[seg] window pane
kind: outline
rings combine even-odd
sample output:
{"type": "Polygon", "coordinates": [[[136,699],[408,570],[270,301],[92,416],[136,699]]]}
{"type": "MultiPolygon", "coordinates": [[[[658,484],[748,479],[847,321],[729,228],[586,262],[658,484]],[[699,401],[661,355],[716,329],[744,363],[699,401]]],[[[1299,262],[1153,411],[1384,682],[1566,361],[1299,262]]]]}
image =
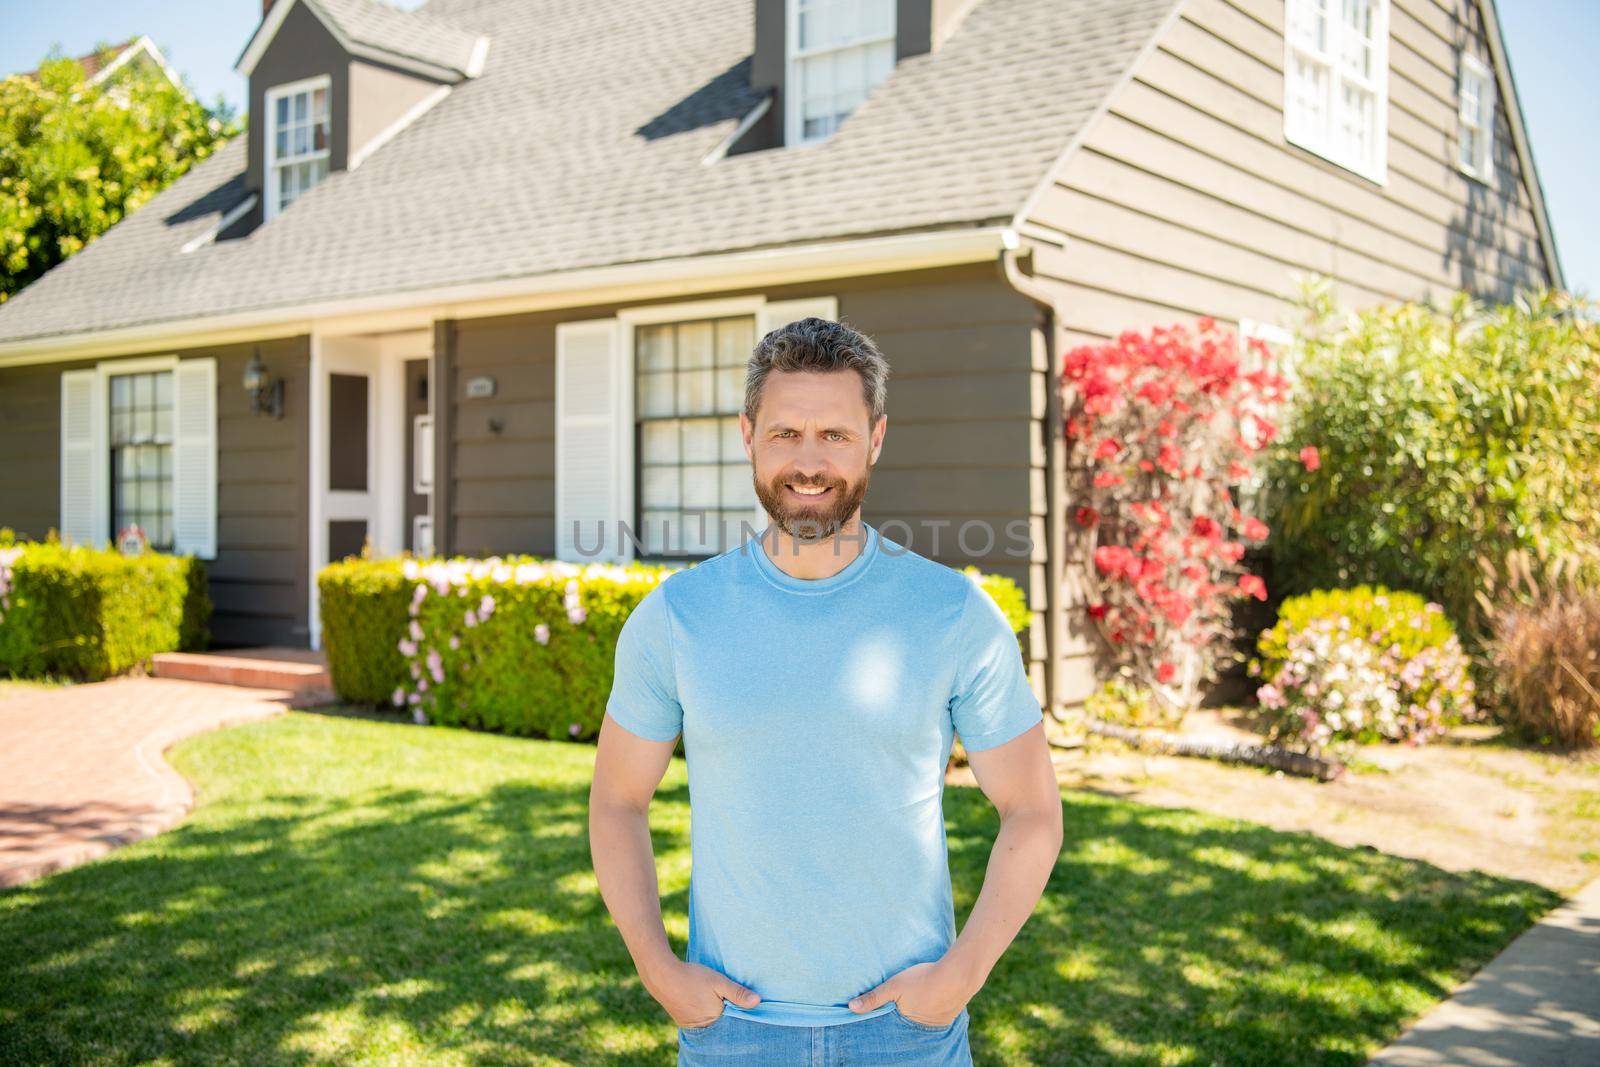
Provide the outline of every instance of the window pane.
{"type": "Polygon", "coordinates": [[[289,119],[289,114],[290,102],[288,96],[281,96],[276,99],[276,119],[277,123],[280,127],[287,123],[289,119]]]}
{"type": "Polygon", "coordinates": [[[111,378],[111,406],[113,411],[126,409],[129,405],[131,392],[129,376],[119,375],[111,378]]]}
{"type": "Polygon", "coordinates": [[[640,538],[648,554],[659,555],[669,551],[679,552],[681,517],[677,511],[644,511],[641,521],[640,538]]]}
{"type": "Polygon", "coordinates": [[[637,414],[643,418],[674,415],[673,373],[646,373],[638,375],[638,385],[637,414]]]}
{"type": "Polygon", "coordinates": [[[735,412],[742,410],[747,376],[745,368],[731,368],[717,371],[717,383],[716,410],[720,412],[735,412]]]}
{"type": "Polygon", "coordinates": [[[641,472],[641,507],[647,510],[676,508],[680,505],[679,478],[679,466],[644,466],[641,472]]]}
{"type": "Polygon", "coordinates": [[[743,445],[743,439],[739,419],[735,417],[725,417],[720,420],[722,445],[720,458],[725,462],[736,462],[748,464],[743,445]]]}
{"type": "Polygon", "coordinates": [[[711,414],[714,410],[715,370],[677,372],[677,413],[681,415],[711,414]]]}
{"type": "Polygon", "coordinates": [[[155,403],[161,407],[170,407],[172,402],[172,372],[158,372],[155,376],[155,403]]]}
{"type": "Polygon", "coordinates": [[[682,433],[682,460],[687,463],[699,463],[714,462],[719,459],[719,419],[691,419],[681,421],[682,433]]]}
{"type": "Polygon", "coordinates": [[[638,328],[636,334],[638,365],[639,371],[671,370],[673,366],[672,346],[673,330],[672,325],[645,325],[638,328]]]}
{"type": "Polygon", "coordinates": [[[316,120],[325,120],[329,113],[328,109],[327,90],[323,88],[316,88],[312,94],[312,117],[316,120]]]}
{"type": "Polygon", "coordinates": [[[679,324],[677,337],[678,351],[678,369],[705,368],[714,365],[714,332],[713,323],[706,321],[679,324]]]}
{"type": "Polygon", "coordinates": [[[308,98],[306,93],[302,92],[294,94],[293,99],[293,104],[294,118],[296,122],[304,122],[308,115],[308,98]]]}
{"type": "Polygon", "coordinates": [[[680,461],[679,444],[679,424],[675,421],[653,420],[643,423],[641,464],[676,464],[680,461]]]}
{"type": "Polygon", "coordinates": [[[757,502],[751,471],[747,464],[733,465],[721,466],[721,506],[726,507],[746,505],[753,510],[757,502]]]}
{"type": "Polygon", "coordinates": [[[1287,121],[1290,135],[1299,139],[1319,143],[1324,139],[1326,131],[1326,91],[1329,74],[1326,68],[1300,55],[1293,55],[1291,67],[1287,121]]]}
{"type": "Polygon", "coordinates": [[[736,366],[742,368],[750,361],[754,344],[754,319],[749,317],[721,320],[716,323],[717,364],[721,366],[736,366]]]}
{"type": "Polygon", "coordinates": [[[720,495],[720,466],[713,464],[698,464],[681,467],[682,476],[681,489],[684,509],[705,508],[715,508],[719,505],[720,495]]]}

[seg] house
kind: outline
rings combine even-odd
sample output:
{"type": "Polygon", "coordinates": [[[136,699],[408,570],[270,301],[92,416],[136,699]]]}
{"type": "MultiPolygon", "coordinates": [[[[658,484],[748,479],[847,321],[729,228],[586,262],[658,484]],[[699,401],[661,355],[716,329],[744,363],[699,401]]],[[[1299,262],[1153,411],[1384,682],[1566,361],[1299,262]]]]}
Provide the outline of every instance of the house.
{"type": "MultiPolygon", "coordinates": [[[[149,36],[140,36],[122,42],[101,48],[76,58],[90,84],[97,85],[112,80],[123,70],[146,69],[157,70],[180,89],[185,89],[182,80],[170,66],[161,51],[149,36]]],[[[23,77],[37,77],[38,70],[23,73],[23,77]]]]}
{"type": "MultiPolygon", "coordinates": [[[[629,522],[646,558],[702,558],[717,550],[694,516],[763,525],[735,433],[741,365],[761,332],[808,314],[842,318],[879,341],[893,365],[889,432],[865,507],[866,519],[926,555],[1014,576],[1030,595],[1030,671],[1042,700],[1075,703],[1094,685],[1094,639],[1081,612],[1084,569],[1069,534],[1053,369],[1066,345],[1203,313],[1271,338],[1294,272],[1323,271],[1353,303],[1414,298],[1463,286],[1492,299],[1562,277],[1492,1],[1482,0],[687,0],[436,0],[407,12],[370,0],[276,0],[238,59],[250,83],[250,131],[0,309],[0,450],[35,460],[0,467],[0,524],[95,542],[138,520],[164,544],[209,558],[217,642],[318,644],[317,568],[362,546],[474,554],[525,552],[585,560],[598,523],[629,522]]],[[[604,558],[633,558],[633,544],[610,539],[604,558]]]]}

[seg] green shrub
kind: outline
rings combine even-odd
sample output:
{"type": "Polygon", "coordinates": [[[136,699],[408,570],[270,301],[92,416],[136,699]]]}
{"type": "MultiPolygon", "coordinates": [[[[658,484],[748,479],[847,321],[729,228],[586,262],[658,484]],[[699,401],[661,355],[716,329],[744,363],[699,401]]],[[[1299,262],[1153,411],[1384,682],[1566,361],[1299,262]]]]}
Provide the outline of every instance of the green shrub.
{"type": "Polygon", "coordinates": [[[66,546],[52,541],[22,543],[0,551],[0,671],[17,677],[60,676],[95,681],[127,671],[159,652],[205,647],[210,608],[204,564],[193,558],[151,553],[129,558],[112,551],[66,546]]]}
{"type": "Polygon", "coordinates": [[[1556,553],[1595,556],[1600,511],[1600,326],[1591,303],[1557,292],[1531,293],[1510,304],[1484,307],[1460,294],[1443,310],[1408,304],[1342,314],[1321,282],[1301,293],[1307,316],[1294,348],[1300,385],[1271,467],[1272,568],[1279,592],[1288,594],[1365,582],[1415,590],[1443,605],[1473,652],[1487,636],[1473,619],[1472,602],[1479,585],[1478,557],[1499,560],[1515,549],[1543,544],[1556,553]],[[1308,469],[1298,453],[1316,447],[1317,469],[1308,469]]]}
{"type": "Polygon", "coordinates": [[[1028,650],[1022,646],[1023,634],[1031,620],[1025,594],[1015,581],[1003,575],[985,573],[973,564],[963,568],[963,573],[976,580],[995,601],[1016,634],[1025,659],[1028,650]]]}
{"type": "MultiPolygon", "coordinates": [[[[342,699],[367,704],[390,703],[410,709],[418,720],[542,738],[587,739],[597,736],[611,688],[617,638],[627,616],[647,593],[678,568],[664,565],[575,564],[524,556],[481,560],[350,560],[329,565],[318,575],[323,639],[334,687],[342,699]]],[[[1029,620],[1024,596],[1013,581],[967,568],[996,600],[1016,630],[1029,620]]]]}
{"type": "Polygon", "coordinates": [[[1138,685],[1130,679],[1119,674],[1106,679],[1097,690],[1085,699],[1085,712],[1089,717],[1108,723],[1140,729],[1152,728],[1172,730],[1180,726],[1183,716],[1183,709],[1157,699],[1148,687],[1138,685]]]}
{"type": "Polygon", "coordinates": [[[1453,627],[1440,606],[1416,594],[1363,585],[1351,589],[1313,592],[1283,602],[1277,623],[1257,637],[1258,658],[1250,660],[1249,673],[1264,679],[1257,694],[1261,724],[1273,741],[1298,740],[1317,748],[1336,740],[1420,742],[1443,732],[1449,725],[1479,717],[1467,660],[1453,627]]]}
{"type": "Polygon", "coordinates": [[[408,681],[407,664],[395,645],[408,623],[407,607],[414,582],[403,575],[401,559],[379,560],[350,559],[325,566],[318,575],[323,648],[335,692],[344,700],[365,704],[388,704],[395,689],[408,681]]]}

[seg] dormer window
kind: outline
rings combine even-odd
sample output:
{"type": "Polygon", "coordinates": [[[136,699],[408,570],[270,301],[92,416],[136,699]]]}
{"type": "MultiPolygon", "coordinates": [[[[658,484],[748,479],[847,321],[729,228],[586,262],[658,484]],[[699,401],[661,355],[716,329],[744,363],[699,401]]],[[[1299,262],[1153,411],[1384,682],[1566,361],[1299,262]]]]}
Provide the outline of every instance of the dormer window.
{"type": "Polygon", "coordinates": [[[790,43],[787,82],[790,87],[785,119],[785,143],[792,145],[825,140],[838,126],[894,68],[896,53],[895,0],[788,0],[789,22],[786,38],[790,43]]]}
{"type": "Polygon", "coordinates": [[[271,218],[328,175],[330,150],[330,79],[326,75],[269,88],[266,93],[265,107],[268,123],[266,133],[266,218],[271,218]]]}

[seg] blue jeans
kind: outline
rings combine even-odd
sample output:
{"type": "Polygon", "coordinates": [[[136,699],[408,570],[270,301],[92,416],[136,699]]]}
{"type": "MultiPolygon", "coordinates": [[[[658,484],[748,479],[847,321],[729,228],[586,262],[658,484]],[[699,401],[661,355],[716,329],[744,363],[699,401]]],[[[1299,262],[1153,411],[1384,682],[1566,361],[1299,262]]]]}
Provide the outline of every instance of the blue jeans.
{"type": "Polygon", "coordinates": [[[703,1065],[745,1065],[759,1067],[973,1067],[968,1038],[969,1015],[966,1008],[946,1027],[934,1027],[905,1018],[892,1003],[889,1011],[860,1020],[815,1027],[762,1023],[725,1013],[706,1027],[678,1028],[678,1067],[699,1067],[703,1065]]]}

